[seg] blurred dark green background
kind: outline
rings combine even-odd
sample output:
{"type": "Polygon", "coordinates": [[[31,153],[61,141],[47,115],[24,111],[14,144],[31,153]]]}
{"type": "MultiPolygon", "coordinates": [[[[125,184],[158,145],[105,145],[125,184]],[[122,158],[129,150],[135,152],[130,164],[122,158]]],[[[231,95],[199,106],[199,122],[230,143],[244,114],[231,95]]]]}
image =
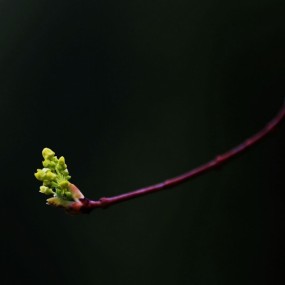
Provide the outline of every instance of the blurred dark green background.
{"type": "Polygon", "coordinates": [[[222,168],[172,189],[117,205],[106,210],[98,210],[84,216],[69,216],[62,211],[45,205],[45,197],[38,193],[39,182],[34,178],[34,171],[41,166],[41,152],[44,147],[50,147],[59,155],[65,155],[73,181],[88,197],[96,199],[103,196],[111,196],[162,181],[191,169],[236,145],[265,125],[279,109],[284,98],[285,60],[285,2],[280,0],[200,1],[133,0],[129,1],[77,1],[1,0],[0,5],[0,72],[1,178],[1,284],[114,284],[118,285],[195,284],[284,284],[285,247],[284,242],[285,199],[284,190],[284,123],[273,134],[254,148],[222,168]]]}

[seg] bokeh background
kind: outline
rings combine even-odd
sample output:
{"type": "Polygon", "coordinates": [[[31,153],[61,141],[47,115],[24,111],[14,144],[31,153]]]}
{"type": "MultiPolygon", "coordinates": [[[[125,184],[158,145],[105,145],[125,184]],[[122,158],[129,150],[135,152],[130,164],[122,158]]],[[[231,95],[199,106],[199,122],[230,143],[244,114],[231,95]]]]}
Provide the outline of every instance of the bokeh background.
{"type": "Polygon", "coordinates": [[[271,135],[255,147],[220,169],[168,190],[123,203],[105,210],[97,210],[88,215],[71,216],[60,210],[45,205],[45,197],[37,191],[40,183],[34,178],[34,172],[41,167],[41,152],[44,147],[50,147],[60,156],[66,157],[73,182],[90,198],[115,195],[153,184],[180,174],[209,160],[239,143],[265,125],[281,107],[284,96],[285,62],[285,2],[280,0],[245,0],[235,1],[217,0],[187,1],[145,0],[119,1],[109,0],[79,1],[0,0],[0,105],[1,147],[1,284],[114,284],[118,285],[187,284],[284,284],[285,249],[284,244],[285,197],[284,192],[284,123],[271,135]]]}

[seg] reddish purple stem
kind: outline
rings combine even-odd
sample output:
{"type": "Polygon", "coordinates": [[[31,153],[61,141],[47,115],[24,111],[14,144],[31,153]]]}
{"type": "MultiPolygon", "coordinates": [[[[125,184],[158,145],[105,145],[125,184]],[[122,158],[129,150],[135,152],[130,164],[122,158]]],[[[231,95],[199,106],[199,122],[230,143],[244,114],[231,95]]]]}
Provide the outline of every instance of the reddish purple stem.
{"type": "Polygon", "coordinates": [[[112,205],[125,201],[138,197],[156,192],[165,189],[175,186],[207,172],[208,171],[224,164],[230,160],[251,147],[260,141],[270,133],[282,120],[285,116],[285,103],[277,115],[261,130],[237,146],[231,149],[225,153],[217,156],[212,160],[190,171],[176,177],[167,180],[163,182],[123,194],[111,197],[105,197],[101,198],[97,201],[85,199],[84,205],[82,211],[89,211],[95,208],[105,208],[112,205]]]}

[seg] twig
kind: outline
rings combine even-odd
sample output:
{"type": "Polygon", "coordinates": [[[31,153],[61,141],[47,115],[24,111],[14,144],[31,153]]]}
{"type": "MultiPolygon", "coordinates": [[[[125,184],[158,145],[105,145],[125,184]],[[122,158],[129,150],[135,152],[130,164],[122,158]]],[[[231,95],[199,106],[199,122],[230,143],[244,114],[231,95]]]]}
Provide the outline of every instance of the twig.
{"type": "MultiPolygon", "coordinates": [[[[134,191],[111,197],[103,197],[96,201],[90,200],[86,198],[79,199],[82,203],[80,207],[75,209],[69,209],[73,212],[89,213],[92,210],[96,208],[105,208],[118,203],[122,202],[159,191],[165,189],[170,188],[187,181],[191,179],[207,172],[212,169],[216,168],[224,164],[245,151],[251,147],[259,142],[275,129],[285,116],[285,104],[283,104],[282,108],[274,118],[261,130],[237,146],[224,153],[225,154],[218,155],[212,160],[190,171],[176,177],[167,180],[163,182],[139,189],[134,191]]],[[[75,185],[72,186],[76,187],[75,185]]]]}

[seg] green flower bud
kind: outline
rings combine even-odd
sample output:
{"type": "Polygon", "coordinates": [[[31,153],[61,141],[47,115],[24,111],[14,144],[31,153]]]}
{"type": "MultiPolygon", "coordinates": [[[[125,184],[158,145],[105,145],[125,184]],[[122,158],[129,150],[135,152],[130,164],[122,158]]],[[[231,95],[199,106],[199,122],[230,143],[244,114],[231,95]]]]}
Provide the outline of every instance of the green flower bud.
{"type": "Polygon", "coordinates": [[[58,160],[57,156],[54,156],[52,159],[52,165],[54,165],[54,167],[58,165],[58,160]]]}
{"type": "Polygon", "coordinates": [[[47,180],[48,180],[52,181],[56,179],[57,175],[56,174],[51,172],[52,171],[48,171],[46,174],[46,176],[47,180]]]}
{"type": "Polygon", "coordinates": [[[52,161],[50,162],[50,166],[48,166],[52,169],[55,169],[56,165],[56,162],[52,161]]]}
{"type": "Polygon", "coordinates": [[[64,195],[67,200],[74,201],[74,198],[71,192],[65,192],[65,194],[64,195]]]}
{"type": "Polygon", "coordinates": [[[46,174],[44,173],[46,172],[41,169],[37,169],[37,172],[34,174],[37,179],[41,181],[43,181],[45,177],[46,174]]]}
{"type": "Polygon", "coordinates": [[[53,158],[55,154],[52,150],[48,148],[44,148],[42,152],[43,157],[46,159],[51,159],[53,158]]]}
{"type": "Polygon", "coordinates": [[[67,165],[65,163],[65,158],[62,156],[61,156],[58,161],[59,165],[63,166],[67,165]]]}
{"type": "Polygon", "coordinates": [[[67,167],[66,163],[65,165],[65,161],[64,157],[60,157],[60,160],[59,158],[58,163],[56,167],[60,172],[64,173],[67,167]]]}
{"type": "Polygon", "coordinates": [[[47,204],[50,205],[57,207],[62,207],[68,209],[73,203],[73,201],[65,200],[61,198],[57,197],[54,197],[47,199],[47,204]]]}
{"type": "Polygon", "coordinates": [[[49,167],[50,163],[50,161],[48,160],[46,160],[42,162],[44,167],[49,167]]]}
{"type": "Polygon", "coordinates": [[[54,193],[51,188],[49,188],[45,186],[41,186],[40,189],[40,191],[38,192],[40,192],[47,195],[53,195],[54,193]]]}
{"type": "Polygon", "coordinates": [[[54,169],[56,165],[56,163],[55,162],[48,159],[47,159],[42,162],[44,167],[47,168],[54,169]]]}
{"type": "Polygon", "coordinates": [[[69,184],[70,183],[66,180],[64,180],[59,183],[59,187],[62,189],[67,189],[69,184]]]}

